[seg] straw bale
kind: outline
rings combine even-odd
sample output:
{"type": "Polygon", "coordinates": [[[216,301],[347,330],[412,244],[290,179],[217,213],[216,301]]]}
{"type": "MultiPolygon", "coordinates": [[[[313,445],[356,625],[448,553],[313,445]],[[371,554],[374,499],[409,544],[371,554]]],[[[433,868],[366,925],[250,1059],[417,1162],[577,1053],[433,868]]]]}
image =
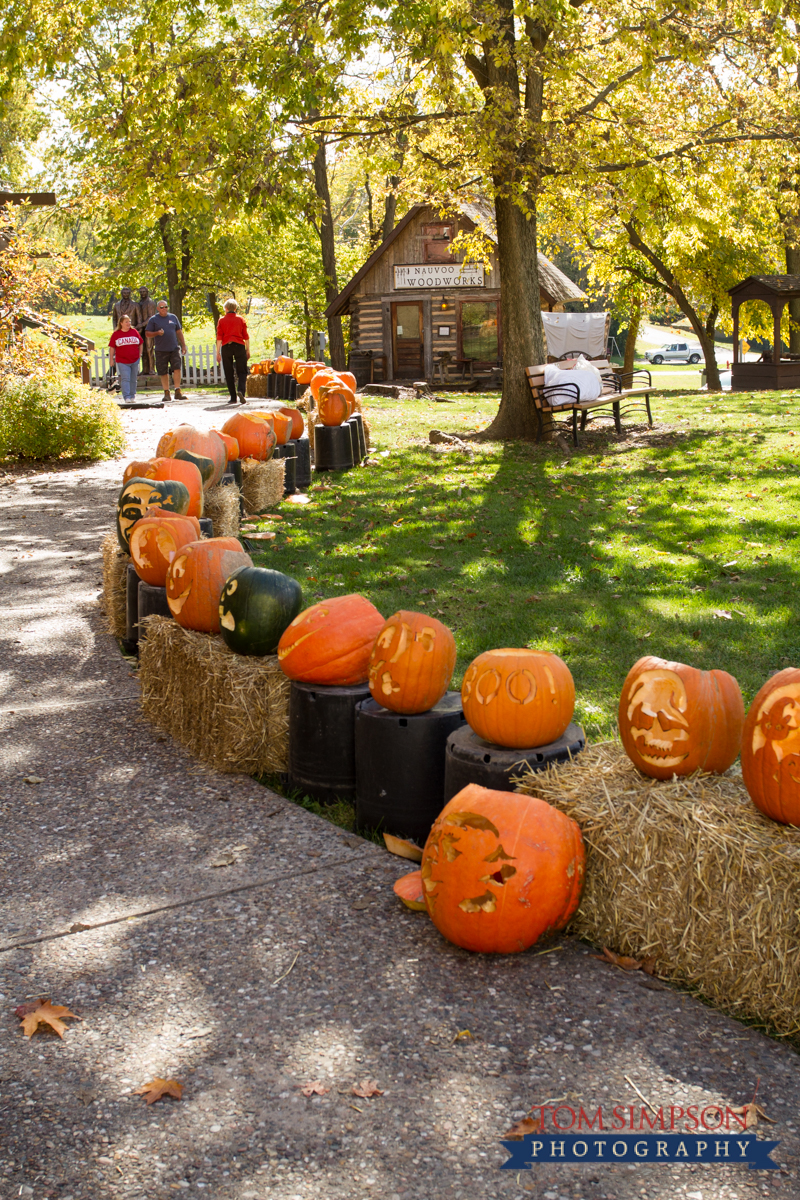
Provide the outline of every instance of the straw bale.
{"type": "Polygon", "coordinates": [[[242,464],[243,480],[241,492],[247,514],[255,514],[269,511],[283,499],[285,464],[283,459],[271,459],[265,462],[261,462],[254,459],[243,459],[242,464]]]}
{"type": "Polygon", "coordinates": [[[593,942],[635,957],[654,956],[657,974],[687,986],[733,1014],[771,1026],[785,1037],[800,1032],[800,830],[772,823],[753,807],[736,766],[723,776],[703,774],[661,782],[641,776],[617,742],[588,747],[575,761],[516,779],[517,791],[542,797],[579,822],[587,848],[587,872],[583,897],[571,929],[593,942]]]}
{"type": "Polygon", "coordinates": [[[219,636],[185,630],[170,618],[149,615],[141,624],[146,635],[140,643],[139,675],[144,714],[203,761],[223,771],[242,772],[253,775],[286,771],[288,759],[288,717],[290,682],[279,667],[277,656],[245,657],[232,653],[219,636]]]}
{"type": "Polygon", "coordinates": [[[269,375],[255,375],[251,374],[247,376],[245,392],[247,397],[262,398],[266,398],[268,394],[268,389],[269,375]]]}
{"type": "Polygon", "coordinates": [[[204,516],[212,519],[213,537],[236,536],[240,528],[240,500],[241,494],[236,484],[226,485],[219,484],[206,491],[204,498],[204,516]]]}
{"type": "Polygon", "coordinates": [[[103,607],[109,632],[116,638],[125,638],[127,630],[126,617],[126,582],[127,568],[132,559],[120,549],[115,529],[106,534],[101,547],[102,557],[103,607]]]}

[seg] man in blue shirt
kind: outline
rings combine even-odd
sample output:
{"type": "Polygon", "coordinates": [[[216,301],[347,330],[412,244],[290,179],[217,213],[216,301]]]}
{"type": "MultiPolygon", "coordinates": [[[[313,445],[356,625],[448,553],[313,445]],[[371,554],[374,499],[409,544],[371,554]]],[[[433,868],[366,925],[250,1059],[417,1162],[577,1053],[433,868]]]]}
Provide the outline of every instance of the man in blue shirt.
{"type": "Polygon", "coordinates": [[[177,400],[187,399],[180,389],[182,364],[181,351],[186,354],[186,344],[181,324],[177,317],[168,311],[168,304],[166,300],[158,301],[156,314],[149,319],[145,328],[146,337],[154,341],[156,370],[160,377],[164,393],[164,401],[172,401],[169,383],[169,372],[171,368],[175,391],[173,396],[177,400]]]}

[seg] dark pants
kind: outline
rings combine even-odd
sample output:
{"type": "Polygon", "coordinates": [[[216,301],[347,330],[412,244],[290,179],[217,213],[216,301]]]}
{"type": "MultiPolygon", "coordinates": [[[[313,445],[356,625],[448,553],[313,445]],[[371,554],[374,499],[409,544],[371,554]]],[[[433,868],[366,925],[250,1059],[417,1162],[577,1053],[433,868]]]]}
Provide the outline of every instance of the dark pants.
{"type": "Polygon", "coordinates": [[[221,359],[226,383],[229,389],[231,400],[235,402],[237,398],[237,390],[244,395],[246,386],[247,372],[247,357],[244,345],[235,341],[221,346],[221,359]]]}

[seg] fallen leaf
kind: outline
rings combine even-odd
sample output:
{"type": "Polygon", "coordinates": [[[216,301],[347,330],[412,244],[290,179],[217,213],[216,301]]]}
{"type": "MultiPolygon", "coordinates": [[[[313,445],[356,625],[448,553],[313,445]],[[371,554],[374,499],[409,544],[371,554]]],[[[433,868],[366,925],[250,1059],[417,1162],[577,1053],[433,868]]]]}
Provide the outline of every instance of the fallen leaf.
{"type": "Polygon", "coordinates": [[[713,612],[713,617],[716,618],[723,619],[732,620],[732,614],[728,611],[719,609],[715,609],[713,612]]]}
{"type": "Polygon", "coordinates": [[[391,853],[402,858],[417,862],[421,862],[423,853],[422,848],[410,840],[400,838],[384,832],[383,838],[387,849],[391,853]]]}
{"type": "Polygon", "coordinates": [[[595,958],[626,971],[641,971],[652,976],[655,972],[655,958],[650,956],[640,959],[618,954],[604,945],[602,955],[594,955],[595,958]]]}
{"type": "Polygon", "coordinates": [[[526,1117],[512,1125],[502,1136],[503,1139],[514,1140],[520,1140],[527,1135],[541,1132],[542,1128],[541,1118],[536,1118],[526,1117]]]}
{"type": "Polygon", "coordinates": [[[49,998],[41,998],[38,1004],[20,1006],[27,1011],[22,1015],[18,1009],[17,1013],[22,1022],[22,1029],[25,1037],[30,1038],[36,1030],[40,1024],[48,1025],[61,1039],[67,1027],[61,1018],[68,1017],[80,1020],[78,1016],[72,1013],[65,1005],[51,1005],[49,998]]]}
{"type": "Polygon", "coordinates": [[[360,1082],[353,1085],[352,1091],[352,1095],[362,1098],[371,1098],[383,1095],[384,1093],[378,1086],[375,1080],[365,1079],[360,1082]]]}
{"type": "Polygon", "coordinates": [[[325,1087],[321,1081],[316,1080],[302,1085],[301,1090],[302,1095],[309,1097],[315,1095],[327,1095],[330,1089],[325,1087]]]}
{"type": "Polygon", "coordinates": [[[144,1095],[148,1105],[151,1105],[166,1095],[170,1096],[177,1100],[181,1100],[183,1085],[172,1079],[166,1079],[156,1078],[139,1088],[134,1090],[133,1095],[144,1095]]]}
{"type": "Polygon", "coordinates": [[[209,868],[221,868],[235,864],[237,861],[235,854],[231,852],[221,854],[209,862],[209,868]]]}
{"type": "Polygon", "coordinates": [[[474,1040],[472,1033],[468,1029],[464,1029],[456,1034],[453,1040],[452,1044],[455,1044],[464,1039],[474,1040]]]}
{"type": "Polygon", "coordinates": [[[44,779],[42,777],[34,776],[23,777],[23,782],[33,785],[34,784],[39,784],[44,782],[44,779]]]}

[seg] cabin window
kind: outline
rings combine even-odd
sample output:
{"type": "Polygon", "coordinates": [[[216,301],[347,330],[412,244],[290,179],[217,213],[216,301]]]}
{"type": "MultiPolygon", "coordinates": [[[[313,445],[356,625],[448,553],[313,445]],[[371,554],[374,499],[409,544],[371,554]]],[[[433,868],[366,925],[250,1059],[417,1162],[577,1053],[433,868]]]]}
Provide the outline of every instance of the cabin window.
{"type": "Polygon", "coordinates": [[[422,227],[422,232],[425,239],[423,245],[423,262],[427,263],[448,262],[452,261],[451,245],[455,232],[454,224],[427,224],[422,227]]]}
{"type": "Polygon", "coordinates": [[[484,362],[497,360],[501,358],[498,301],[465,301],[460,303],[459,326],[462,358],[484,362]]]}

